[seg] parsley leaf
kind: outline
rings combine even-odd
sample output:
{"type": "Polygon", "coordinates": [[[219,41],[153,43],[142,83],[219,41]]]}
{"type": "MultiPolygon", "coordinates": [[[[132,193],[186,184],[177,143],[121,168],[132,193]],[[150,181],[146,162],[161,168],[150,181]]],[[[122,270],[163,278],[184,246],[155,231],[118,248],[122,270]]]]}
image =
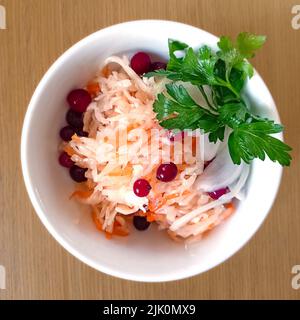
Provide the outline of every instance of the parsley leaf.
{"type": "Polygon", "coordinates": [[[227,72],[230,73],[231,69],[235,68],[244,72],[244,79],[247,76],[252,77],[254,72],[251,65],[246,59],[252,58],[257,50],[262,47],[267,37],[259,35],[255,35],[245,32],[238,35],[235,45],[230,38],[226,36],[222,36],[218,44],[220,51],[217,53],[221,60],[225,62],[227,68],[227,72]]]}
{"type": "Polygon", "coordinates": [[[167,93],[178,103],[183,106],[190,107],[198,106],[194,100],[191,97],[185,88],[181,85],[172,84],[168,84],[166,85],[167,93]]]}
{"type": "Polygon", "coordinates": [[[181,80],[184,81],[188,81],[195,85],[199,85],[212,84],[217,83],[214,73],[214,67],[216,60],[208,55],[207,48],[200,48],[198,55],[197,55],[192,48],[189,48],[182,62],[180,71],[182,75],[181,80]]]}
{"type": "MultiPolygon", "coordinates": [[[[212,88],[214,94],[218,105],[222,105],[229,102],[238,100],[237,99],[237,97],[235,93],[227,87],[226,86],[222,86],[214,85],[212,88]]],[[[229,79],[229,82],[234,89],[237,94],[240,95],[241,91],[244,86],[246,80],[243,75],[242,71],[236,69],[232,69],[230,73],[229,79]]],[[[224,61],[220,59],[216,62],[215,69],[214,71],[218,78],[222,79],[226,82],[226,66],[224,61]]]]}
{"type": "Polygon", "coordinates": [[[209,141],[212,142],[216,143],[218,141],[216,140],[220,140],[223,141],[224,137],[225,130],[225,126],[220,126],[215,130],[210,132],[209,135],[209,141]]]}
{"type": "Polygon", "coordinates": [[[191,48],[187,48],[188,46],[184,43],[173,40],[169,40],[169,51],[170,59],[167,65],[167,70],[159,70],[155,72],[150,72],[144,75],[145,77],[158,76],[165,76],[170,79],[175,81],[179,81],[190,82],[195,85],[199,85],[218,84],[218,80],[215,76],[214,69],[217,58],[208,46],[203,46],[196,52],[191,48]],[[185,53],[183,57],[177,57],[174,53],[178,51],[182,51],[185,53]]]}
{"type": "Polygon", "coordinates": [[[218,122],[218,117],[199,105],[193,100],[184,87],[173,83],[173,84],[166,84],[167,93],[172,99],[167,98],[164,94],[160,93],[157,98],[154,104],[154,110],[157,114],[157,119],[160,120],[160,125],[167,129],[180,130],[189,129],[193,130],[200,128],[209,133],[209,140],[215,143],[218,139],[223,140],[224,138],[225,127],[223,123],[218,122]]]}
{"type": "Polygon", "coordinates": [[[283,127],[270,121],[263,122],[245,123],[234,129],[234,131],[230,134],[228,142],[229,150],[232,159],[235,164],[240,164],[242,159],[247,163],[256,158],[263,160],[265,159],[265,153],[273,161],[278,161],[281,165],[290,166],[291,157],[288,152],[292,150],[289,146],[269,134],[281,132],[283,127]]]}
{"type": "Polygon", "coordinates": [[[183,51],[187,48],[188,48],[188,45],[182,42],[176,41],[178,40],[169,39],[168,43],[170,60],[169,60],[167,68],[170,71],[177,71],[179,67],[180,69],[182,58],[176,56],[174,52],[183,51]]]}
{"type": "Polygon", "coordinates": [[[260,117],[251,113],[242,96],[242,92],[246,79],[253,76],[254,69],[247,59],[253,57],[255,53],[265,42],[265,36],[259,36],[244,32],[239,34],[235,42],[223,35],[218,43],[219,51],[215,53],[207,45],[195,50],[184,43],[174,40],[169,40],[169,53],[170,59],[166,70],[160,70],[146,74],[147,77],[156,76],[166,77],[174,82],[166,84],[166,92],[158,94],[153,106],[161,126],[170,130],[201,129],[207,133],[211,142],[223,141],[226,127],[232,128],[228,140],[229,152],[234,163],[239,164],[243,161],[249,164],[255,157],[264,160],[267,155],[272,161],[276,161],[283,165],[290,165],[291,157],[289,152],[293,149],[271,135],[283,131],[283,126],[275,123],[271,120],[260,117]],[[207,103],[206,107],[201,106],[193,100],[183,85],[176,82],[188,82],[197,87],[207,103]]]}
{"type": "Polygon", "coordinates": [[[232,103],[224,104],[219,110],[220,115],[219,116],[220,120],[224,123],[227,123],[230,127],[234,127],[245,121],[246,116],[249,111],[248,110],[244,104],[240,102],[236,102],[238,103],[232,103]]]}
{"type": "Polygon", "coordinates": [[[260,35],[256,35],[245,32],[238,34],[237,41],[237,47],[240,53],[243,57],[248,59],[253,57],[255,53],[255,51],[261,48],[265,42],[266,40],[266,36],[260,35]]]}
{"type": "Polygon", "coordinates": [[[160,120],[160,125],[167,129],[177,129],[181,130],[188,129],[194,130],[198,128],[198,120],[206,113],[205,109],[196,104],[196,103],[190,96],[186,90],[182,85],[172,84],[166,85],[168,93],[172,99],[167,98],[163,93],[159,94],[153,106],[154,110],[157,114],[157,119],[160,120]]]}

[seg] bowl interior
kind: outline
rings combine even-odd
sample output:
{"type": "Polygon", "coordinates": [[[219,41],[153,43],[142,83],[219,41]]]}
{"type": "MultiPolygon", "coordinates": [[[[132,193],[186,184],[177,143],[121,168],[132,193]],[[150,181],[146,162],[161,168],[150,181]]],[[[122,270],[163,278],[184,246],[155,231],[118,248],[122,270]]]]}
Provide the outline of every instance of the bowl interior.
{"type": "MultiPolygon", "coordinates": [[[[213,267],[235,253],[255,232],[269,211],[277,191],[281,175],[281,167],[269,161],[254,161],[247,187],[247,198],[239,204],[236,213],[225,222],[214,230],[200,242],[189,247],[172,242],[164,233],[158,231],[154,225],[146,232],[132,231],[130,237],[108,240],[98,232],[92,222],[88,208],[68,199],[74,188],[74,184],[69,177],[68,172],[57,163],[59,138],[57,133],[65,123],[64,119],[67,108],[65,97],[71,89],[85,85],[95,74],[106,57],[115,54],[129,54],[143,50],[156,57],[168,58],[167,38],[172,38],[184,41],[195,47],[205,43],[216,48],[217,37],[199,29],[179,23],[164,21],[135,21],[114,26],[97,32],[79,42],[58,59],[45,75],[35,92],[26,115],[23,129],[21,153],[24,178],[32,202],[39,216],[49,231],[67,250],[86,263],[99,270],[123,278],[144,281],[164,281],[178,279],[200,273],[213,267]]],[[[278,115],[272,98],[262,79],[256,74],[247,85],[246,94],[250,101],[261,107],[268,116],[278,120],[278,115]]]]}

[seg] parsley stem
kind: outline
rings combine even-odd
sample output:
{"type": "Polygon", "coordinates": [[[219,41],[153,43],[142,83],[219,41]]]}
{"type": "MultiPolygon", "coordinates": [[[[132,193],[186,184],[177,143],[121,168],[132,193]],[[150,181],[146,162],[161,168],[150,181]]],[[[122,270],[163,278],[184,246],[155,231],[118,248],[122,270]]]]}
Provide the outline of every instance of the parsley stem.
{"type": "Polygon", "coordinates": [[[240,99],[240,95],[233,87],[229,82],[228,85],[228,89],[230,89],[235,95],[238,99],[240,99]]]}
{"type": "Polygon", "coordinates": [[[225,74],[226,81],[229,83],[230,83],[229,77],[231,72],[231,68],[229,68],[227,67],[225,74]]]}
{"type": "Polygon", "coordinates": [[[210,103],[206,93],[202,85],[198,85],[198,87],[204,98],[209,108],[210,107],[212,109],[217,110],[215,106],[214,106],[210,103]]]}
{"type": "Polygon", "coordinates": [[[213,87],[211,88],[212,92],[212,100],[215,106],[217,106],[217,110],[218,108],[218,104],[217,100],[216,93],[213,87]]]}
{"type": "Polygon", "coordinates": [[[228,80],[228,82],[223,80],[224,79],[219,78],[217,79],[218,81],[217,85],[222,86],[227,88],[239,99],[240,99],[240,95],[234,88],[228,80]]]}

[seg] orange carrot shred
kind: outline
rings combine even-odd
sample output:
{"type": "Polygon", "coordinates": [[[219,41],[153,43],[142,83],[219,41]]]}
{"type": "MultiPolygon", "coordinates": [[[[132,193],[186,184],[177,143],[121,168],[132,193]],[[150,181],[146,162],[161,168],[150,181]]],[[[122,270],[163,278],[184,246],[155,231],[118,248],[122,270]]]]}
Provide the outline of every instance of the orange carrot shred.
{"type": "Polygon", "coordinates": [[[156,220],[155,215],[156,214],[150,213],[148,214],[147,215],[147,221],[150,222],[154,222],[156,220]]]}
{"type": "Polygon", "coordinates": [[[93,222],[95,223],[96,227],[99,231],[104,232],[107,239],[111,239],[113,236],[114,235],[123,237],[128,235],[130,233],[125,228],[121,226],[119,222],[117,221],[114,222],[114,227],[112,232],[109,232],[105,230],[103,230],[102,225],[102,224],[97,217],[97,214],[95,208],[93,208],[92,213],[93,222]]]}
{"type": "Polygon", "coordinates": [[[78,137],[76,133],[71,137],[72,140],[76,142],[80,142],[80,137],[78,137]]]}
{"type": "Polygon", "coordinates": [[[115,227],[113,231],[113,235],[121,236],[123,237],[128,235],[130,233],[124,229],[120,227],[115,227]]]}
{"type": "Polygon", "coordinates": [[[109,173],[109,176],[123,176],[130,175],[132,174],[132,170],[133,170],[131,166],[127,166],[124,168],[117,168],[113,170],[109,173]]]}
{"type": "Polygon", "coordinates": [[[94,191],[89,190],[91,191],[76,190],[78,191],[75,191],[71,194],[70,199],[74,198],[72,197],[77,197],[83,199],[85,199],[91,196],[93,192],[94,191]]]}
{"type": "Polygon", "coordinates": [[[76,153],[73,148],[69,145],[67,145],[64,147],[64,151],[70,156],[71,156],[75,154],[76,154],[76,153]]]}
{"type": "Polygon", "coordinates": [[[222,214],[222,218],[225,219],[229,217],[235,210],[235,208],[233,204],[231,203],[227,203],[229,204],[224,204],[224,206],[226,209],[222,214]]]}
{"type": "Polygon", "coordinates": [[[105,231],[105,236],[109,241],[112,237],[112,233],[105,231]]]}
{"type": "Polygon", "coordinates": [[[108,67],[109,66],[106,66],[101,70],[101,74],[106,78],[108,78],[108,76],[109,76],[111,72],[108,67]]]}
{"type": "Polygon", "coordinates": [[[138,210],[135,214],[135,215],[142,216],[143,216],[143,217],[147,215],[148,214],[142,211],[143,210],[138,210]]]}
{"type": "Polygon", "coordinates": [[[95,82],[89,82],[86,87],[87,90],[93,99],[95,97],[99,94],[100,91],[100,88],[99,83],[95,82]]]}
{"type": "Polygon", "coordinates": [[[235,208],[232,202],[224,204],[225,208],[234,210],[235,208]]]}

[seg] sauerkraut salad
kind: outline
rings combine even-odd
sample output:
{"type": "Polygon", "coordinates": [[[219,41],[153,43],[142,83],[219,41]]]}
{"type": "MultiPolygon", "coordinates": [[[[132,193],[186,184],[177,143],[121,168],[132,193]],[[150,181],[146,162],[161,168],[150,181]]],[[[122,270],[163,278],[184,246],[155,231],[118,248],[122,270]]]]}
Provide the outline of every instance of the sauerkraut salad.
{"type": "MultiPolygon", "coordinates": [[[[239,164],[234,164],[228,145],[228,140],[233,129],[229,127],[224,128],[223,139],[212,141],[209,132],[195,128],[168,129],[166,125],[162,126],[155,105],[162,95],[170,97],[170,78],[160,76],[168,70],[163,62],[151,62],[150,56],[143,52],[138,52],[130,59],[126,56],[112,56],[107,58],[99,68],[99,73],[83,88],[72,90],[66,98],[70,107],[66,117],[68,125],[60,130],[60,135],[63,141],[60,146],[59,162],[63,166],[69,168],[71,178],[77,183],[71,198],[89,206],[95,226],[109,238],[113,236],[128,236],[132,225],[138,230],[146,230],[152,224],[165,231],[175,241],[192,241],[199,240],[209,231],[224,221],[234,213],[237,201],[243,199],[250,165],[243,161],[239,164]]],[[[198,91],[188,81],[178,81],[181,92],[187,92],[193,102],[202,106],[208,110],[211,103],[208,98],[209,88],[205,87],[198,91]]],[[[167,114],[163,121],[171,120],[181,112],[176,109],[173,115],[167,114]]]]}

